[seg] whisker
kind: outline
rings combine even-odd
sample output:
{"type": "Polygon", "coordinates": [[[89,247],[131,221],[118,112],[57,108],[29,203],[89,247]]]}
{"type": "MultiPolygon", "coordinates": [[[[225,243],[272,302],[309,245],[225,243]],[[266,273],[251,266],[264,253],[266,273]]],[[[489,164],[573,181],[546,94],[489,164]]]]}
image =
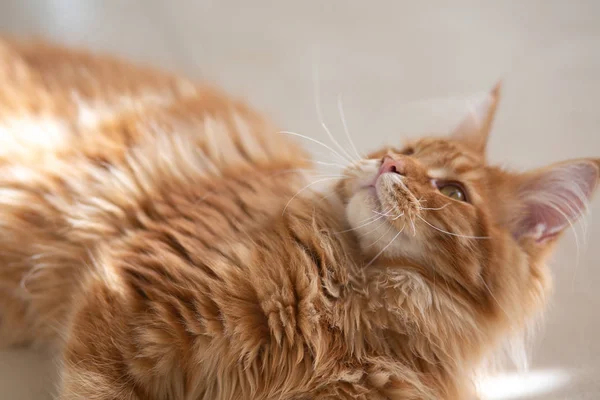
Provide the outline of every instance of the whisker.
{"type": "Polygon", "coordinates": [[[331,197],[336,195],[337,194],[333,191],[332,190],[329,194],[321,196],[318,201],[317,204],[322,202],[331,197]]]}
{"type": "Polygon", "coordinates": [[[423,207],[419,207],[419,210],[427,210],[434,211],[441,210],[445,208],[450,205],[452,204],[450,203],[448,203],[440,207],[434,208],[423,207]]]}
{"type": "Polygon", "coordinates": [[[365,221],[371,220],[378,217],[378,215],[373,215],[360,221],[358,222],[360,223],[367,222],[365,221]]]}
{"type": "Polygon", "coordinates": [[[343,174],[315,174],[310,176],[313,178],[330,177],[347,178],[350,176],[343,174]]]}
{"type": "MultiPolygon", "coordinates": [[[[268,174],[269,177],[274,177],[285,174],[300,173],[314,173],[315,171],[309,168],[291,168],[287,169],[277,170],[273,172],[268,174]]],[[[213,188],[205,192],[203,196],[199,197],[194,203],[196,205],[201,203],[209,197],[218,193],[220,189],[218,188],[213,188]]],[[[338,176],[341,178],[351,178],[351,176],[346,174],[338,176]]],[[[317,175],[312,177],[318,177],[317,175]]]]}
{"type": "Polygon", "coordinates": [[[366,263],[365,267],[369,267],[388,247],[392,244],[403,231],[406,225],[404,225],[400,230],[384,248],[378,252],[376,256],[367,264],[366,263]]]}
{"type": "MultiPolygon", "coordinates": [[[[373,220],[359,226],[355,228],[346,230],[341,232],[348,232],[359,229],[360,228],[365,227],[374,223],[380,220],[382,217],[379,216],[373,220]]],[[[362,237],[367,235],[378,229],[381,225],[381,224],[374,229],[368,232],[359,235],[359,237],[362,237]]]]}
{"type": "Polygon", "coordinates": [[[404,212],[401,212],[403,213],[396,215],[388,213],[390,212],[382,213],[381,213],[377,211],[373,210],[373,212],[379,215],[387,217],[392,217],[393,220],[396,220],[403,216],[404,216],[404,212]]]}
{"type": "Polygon", "coordinates": [[[350,159],[351,160],[349,160],[343,156],[338,152],[332,148],[322,142],[318,140],[302,134],[290,131],[279,131],[278,133],[282,134],[286,134],[296,136],[320,145],[330,151],[335,155],[345,162],[349,162],[351,164],[355,163],[350,159]]]}
{"type": "Polygon", "coordinates": [[[339,179],[339,177],[330,177],[326,178],[320,179],[309,184],[305,186],[296,193],[286,204],[282,212],[282,215],[284,215],[287,209],[290,204],[301,192],[305,190],[311,186],[322,182],[339,179]]]}
{"type": "Polygon", "coordinates": [[[327,166],[331,166],[338,167],[342,169],[344,169],[347,167],[341,164],[335,163],[331,163],[319,161],[314,160],[316,161],[311,161],[314,163],[320,165],[327,166]]]}
{"type": "Polygon", "coordinates": [[[276,171],[267,176],[274,177],[279,175],[297,173],[301,174],[303,173],[310,176],[312,178],[324,177],[329,176],[336,176],[340,178],[351,178],[353,177],[345,173],[336,173],[326,174],[328,173],[317,174],[315,170],[307,168],[290,168],[292,169],[287,169],[276,171]]]}
{"type": "MultiPolygon", "coordinates": [[[[388,222],[384,220],[378,225],[374,228],[370,230],[359,235],[361,238],[366,236],[376,231],[381,228],[381,227],[387,223],[388,222]]],[[[388,230],[389,232],[389,229],[388,230]]]]}
{"type": "Polygon", "coordinates": [[[338,143],[325,123],[323,115],[321,110],[320,95],[320,84],[319,77],[318,64],[314,62],[313,67],[313,78],[315,97],[315,104],[317,116],[321,125],[329,137],[332,142],[347,156],[351,164],[355,161],[345,149],[338,143]]]}
{"type": "Polygon", "coordinates": [[[340,231],[334,232],[335,234],[344,233],[356,230],[363,227],[367,226],[373,223],[382,218],[384,217],[376,215],[367,219],[367,222],[364,223],[356,227],[340,231]]]}
{"type": "Polygon", "coordinates": [[[338,108],[340,114],[340,118],[342,122],[345,134],[346,134],[347,139],[358,158],[359,160],[363,158],[364,158],[358,151],[351,137],[347,124],[343,107],[342,98],[341,94],[338,94],[337,100],[338,108]]]}
{"type": "Polygon", "coordinates": [[[470,239],[490,239],[490,237],[486,236],[473,236],[457,234],[452,232],[449,232],[439,228],[433,225],[427,221],[422,217],[418,215],[416,215],[418,218],[429,226],[436,230],[449,235],[459,237],[470,239]]]}
{"type": "MultiPolygon", "coordinates": [[[[377,240],[364,248],[365,249],[367,249],[373,246],[386,236],[388,233],[393,227],[393,225],[389,224],[388,230],[385,231],[381,237],[377,239],[377,240]]],[[[377,230],[381,225],[376,228],[377,230]]]]}

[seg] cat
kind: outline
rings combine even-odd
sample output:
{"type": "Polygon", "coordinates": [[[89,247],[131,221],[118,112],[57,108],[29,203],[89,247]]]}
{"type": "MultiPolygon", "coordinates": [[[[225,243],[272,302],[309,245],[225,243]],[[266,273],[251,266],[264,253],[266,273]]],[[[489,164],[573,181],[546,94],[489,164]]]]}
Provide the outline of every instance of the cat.
{"type": "Polygon", "coordinates": [[[284,134],[254,110],[217,89],[110,58],[47,44],[4,39],[0,43],[0,340],[1,346],[31,345],[54,349],[61,358],[59,400],[394,399],[474,399],[474,373],[508,336],[524,328],[542,312],[551,289],[551,277],[545,262],[563,231],[582,215],[599,180],[600,159],[570,160],[520,174],[487,164],[484,151],[501,91],[498,84],[449,135],[419,138],[396,148],[386,147],[352,160],[324,192],[311,190],[313,163],[296,139],[284,134]]]}

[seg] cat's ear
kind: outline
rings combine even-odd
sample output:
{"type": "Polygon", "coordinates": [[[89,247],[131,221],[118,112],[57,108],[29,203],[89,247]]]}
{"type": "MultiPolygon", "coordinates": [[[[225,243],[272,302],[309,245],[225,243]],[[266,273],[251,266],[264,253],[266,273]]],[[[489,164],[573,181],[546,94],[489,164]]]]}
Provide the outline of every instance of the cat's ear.
{"type": "Polygon", "coordinates": [[[598,184],[600,177],[600,159],[581,159],[556,164],[524,174],[517,188],[517,196],[519,205],[516,210],[516,219],[513,229],[513,235],[518,239],[527,236],[532,237],[539,242],[543,242],[556,236],[572,224],[585,213],[591,197],[598,184]]]}
{"type": "Polygon", "coordinates": [[[468,113],[460,122],[452,132],[451,137],[456,140],[463,142],[477,152],[484,153],[500,96],[501,83],[500,80],[485,97],[469,105],[468,113]]]}

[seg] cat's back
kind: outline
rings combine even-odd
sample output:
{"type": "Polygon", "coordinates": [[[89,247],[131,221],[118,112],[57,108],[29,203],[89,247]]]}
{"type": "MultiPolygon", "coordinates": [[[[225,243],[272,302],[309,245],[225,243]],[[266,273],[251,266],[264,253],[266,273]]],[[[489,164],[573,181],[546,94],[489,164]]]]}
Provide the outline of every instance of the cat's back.
{"type": "Polygon", "coordinates": [[[277,133],[275,127],[259,114],[245,104],[208,85],[199,85],[189,80],[151,69],[138,66],[106,56],[68,49],[39,42],[22,42],[0,38],[0,144],[0,161],[15,162],[19,160],[44,159],[56,155],[64,159],[84,155],[93,158],[119,159],[134,145],[153,140],[158,136],[191,136],[213,162],[228,158],[234,163],[239,155],[250,161],[267,161],[285,158],[301,163],[299,159],[306,156],[297,146],[277,133]]]}
{"type": "Polygon", "coordinates": [[[103,240],[137,226],[136,217],[166,201],[165,209],[175,205],[181,211],[187,198],[193,210],[220,205],[223,215],[231,215],[229,203],[240,197],[271,211],[287,196],[286,202],[302,185],[301,171],[311,166],[306,152],[276,129],[269,121],[243,102],[228,96],[218,89],[104,56],[61,48],[42,43],[0,40],[0,164],[6,180],[22,180],[25,175],[39,192],[49,192],[43,198],[69,217],[69,225],[89,240],[103,240]]]}

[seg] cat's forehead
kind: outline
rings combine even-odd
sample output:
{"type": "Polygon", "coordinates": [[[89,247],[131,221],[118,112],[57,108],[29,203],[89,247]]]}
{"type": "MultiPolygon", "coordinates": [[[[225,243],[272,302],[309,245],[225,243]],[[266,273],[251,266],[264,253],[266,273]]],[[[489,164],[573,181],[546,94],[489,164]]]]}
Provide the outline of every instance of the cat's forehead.
{"type": "Polygon", "coordinates": [[[407,143],[407,147],[410,149],[411,153],[423,163],[432,168],[442,168],[451,170],[458,174],[481,169],[485,167],[485,161],[482,155],[478,154],[459,142],[443,138],[422,138],[407,143]]]}
{"type": "Polygon", "coordinates": [[[458,141],[450,139],[437,137],[426,137],[405,141],[403,145],[398,147],[386,147],[371,153],[367,158],[374,159],[381,158],[388,154],[395,154],[413,157],[418,160],[421,165],[436,175],[448,177],[480,180],[485,177],[487,169],[484,155],[474,151],[464,144],[458,141]]]}

